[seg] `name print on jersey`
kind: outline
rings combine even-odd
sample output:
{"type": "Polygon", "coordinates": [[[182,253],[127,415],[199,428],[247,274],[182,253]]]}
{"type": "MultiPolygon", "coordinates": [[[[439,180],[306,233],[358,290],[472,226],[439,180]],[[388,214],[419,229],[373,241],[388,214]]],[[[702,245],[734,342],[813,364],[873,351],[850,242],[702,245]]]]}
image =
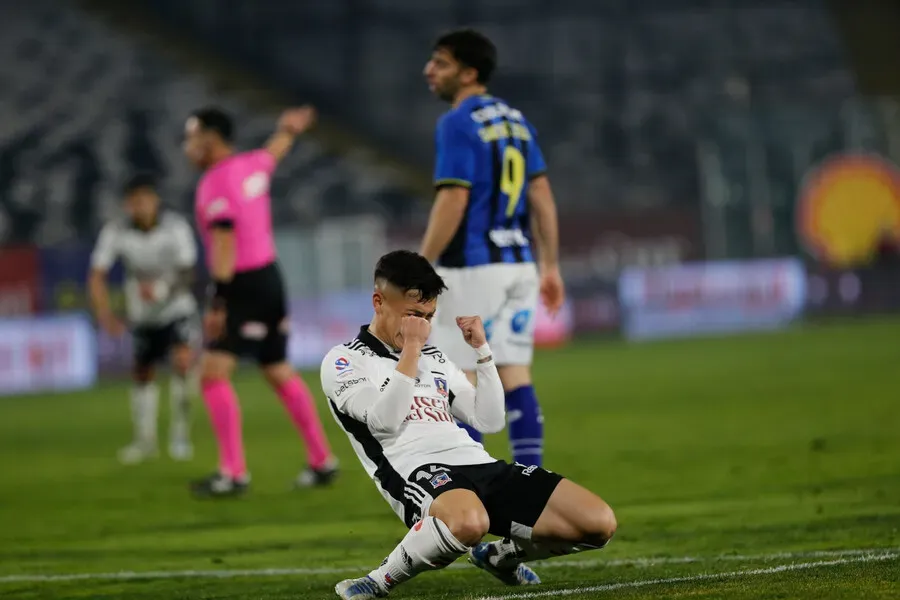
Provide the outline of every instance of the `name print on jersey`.
{"type": "Polygon", "coordinates": [[[409,415],[406,417],[405,422],[453,422],[454,419],[450,412],[450,404],[445,400],[436,398],[420,397],[413,397],[409,415]]]}

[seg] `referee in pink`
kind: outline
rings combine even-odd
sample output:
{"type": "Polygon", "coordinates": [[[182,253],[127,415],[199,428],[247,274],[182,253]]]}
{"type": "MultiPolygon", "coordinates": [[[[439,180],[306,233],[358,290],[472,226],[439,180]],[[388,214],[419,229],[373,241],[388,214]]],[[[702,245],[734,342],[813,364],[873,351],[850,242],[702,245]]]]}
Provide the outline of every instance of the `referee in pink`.
{"type": "Polygon", "coordinates": [[[198,110],[186,120],[184,150],[189,160],[204,173],[197,187],[195,211],[197,226],[206,251],[207,266],[213,282],[211,298],[204,319],[206,346],[201,365],[202,395],[210,415],[219,450],[218,471],[191,484],[191,490],[198,497],[226,497],[245,493],[250,481],[243,447],[241,414],[231,378],[240,357],[253,358],[284,405],[306,445],[309,465],[297,476],[296,485],[306,487],[328,484],[337,473],[337,463],[330,451],[310,390],[286,360],[289,325],[286,294],[277,259],[271,216],[270,181],[278,163],[291,149],[297,136],[305,132],[313,123],[316,115],[310,106],[286,111],[263,149],[237,153],[233,147],[234,127],[231,117],[215,107],[198,110]]]}

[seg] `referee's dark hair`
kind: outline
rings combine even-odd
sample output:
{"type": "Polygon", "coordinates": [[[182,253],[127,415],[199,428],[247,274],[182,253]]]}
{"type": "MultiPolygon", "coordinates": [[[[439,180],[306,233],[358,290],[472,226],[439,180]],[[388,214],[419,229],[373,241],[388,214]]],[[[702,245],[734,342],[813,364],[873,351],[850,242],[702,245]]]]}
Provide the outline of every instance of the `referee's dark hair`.
{"type": "Polygon", "coordinates": [[[446,284],[430,263],[424,256],[408,250],[397,250],[384,255],[379,260],[375,268],[374,279],[376,285],[390,284],[405,293],[412,291],[417,292],[419,301],[427,302],[436,298],[447,289],[446,284]]]}
{"type": "Polygon", "coordinates": [[[125,183],[122,188],[122,195],[126,197],[140,190],[144,190],[145,189],[155,191],[157,190],[157,179],[154,174],[147,172],[138,172],[140,173],[133,174],[125,183]]]}
{"type": "Polygon", "coordinates": [[[446,50],[462,65],[476,70],[478,74],[477,80],[481,84],[487,84],[496,68],[497,58],[497,49],[491,40],[483,34],[472,29],[460,29],[442,35],[433,46],[435,50],[442,49],[446,50]]]}
{"type": "Polygon", "coordinates": [[[220,136],[224,141],[229,143],[233,141],[235,130],[234,123],[232,117],[223,110],[217,107],[206,107],[194,111],[191,116],[197,119],[201,130],[214,132],[220,136]]]}

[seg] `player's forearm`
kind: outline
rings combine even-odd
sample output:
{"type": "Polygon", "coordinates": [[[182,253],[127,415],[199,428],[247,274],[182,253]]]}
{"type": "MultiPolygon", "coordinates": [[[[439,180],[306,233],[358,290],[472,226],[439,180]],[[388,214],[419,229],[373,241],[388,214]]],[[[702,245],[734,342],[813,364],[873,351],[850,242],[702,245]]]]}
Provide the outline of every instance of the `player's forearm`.
{"type": "Polygon", "coordinates": [[[415,390],[415,378],[396,370],[377,391],[373,387],[373,392],[377,393],[377,398],[366,413],[366,422],[373,430],[391,433],[396,432],[403,424],[408,416],[415,390]]]}
{"type": "Polygon", "coordinates": [[[531,207],[533,233],[537,248],[539,263],[544,268],[556,267],[558,263],[558,256],[559,240],[557,211],[554,198],[547,177],[539,177],[530,184],[529,191],[529,200],[531,207]]]}
{"type": "Polygon", "coordinates": [[[484,433],[495,433],[501,431],[505,425],[505,395],[502,383],[497,369],[492,357],[486,360],[490,353],[490,348],[486,346],[479,350],[480,358],[476,368],[477,380],[475,398],[473,427],[484,433]]]}
{"type": "Polygon", "coordinates": [[[451,242],[462,222],[468,201],[468,191],[462,188],[441,189],[432,208],[429,221],[420,251],[422,255],[432,263],[436,262],[451,242]]]}
{"type": "Polygon", "coordinates": [[[501,431],[505,425],[505,396],[502,383],[497,370],[490,353],[490,348],[486,345],[479,350],[479,362],[476,367],[476,379],[473,386],[463,386],[463,390],[457,391],[452,407],[454,413],[459,419],[483,433],[495,433],[501,431]]]}
{"type": "Polygon", "coordinates": [[[90,301],[96,318],[104,318],[111,313],[108,289],[105,278],[105,273],[98,271],[94,271],[90,274],[88,284],[90,301]]]}
{"type": "Polygon", "coordinates": [[[234,275],[236,262],[236,245],[234,239],[233,232],[217,230],[213,232],[211,247],[210,268],[210,274],[214,281],[219,282],[226,283],[231,281],[234,275]]]}
{"type": "Polygon", "coordinates": [[[366,419],[371,428],[379,431],[393,432],[400,428],[408,415],[415,389],[416,376],[418,372],[419,347],[405,347],[402,351],[395,371],[387,382],[381,384],[377,399],[367,413],[366,419]]]}
{"type": "Polygon", "coordinates": [[[267,141],[264,148],[279,162],[289,153],[294,144],[296,139],[296,135],[290,132],[283,130],[277,130],[267,141]]]}

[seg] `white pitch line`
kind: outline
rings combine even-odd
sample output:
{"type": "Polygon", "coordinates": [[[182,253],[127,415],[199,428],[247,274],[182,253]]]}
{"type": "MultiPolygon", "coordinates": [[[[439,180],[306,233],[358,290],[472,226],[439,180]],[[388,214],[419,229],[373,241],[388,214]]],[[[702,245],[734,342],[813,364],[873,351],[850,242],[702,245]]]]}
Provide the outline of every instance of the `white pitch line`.
{"type": "Polygon", "coordinates": [[[857,563],[879,562],[897,559],[900,555],[894,552],[882,554],[873,554],[823,561],[779,565],[772,567],[720,573],[711,573],[678,577],[641,580],[575,588],[571,588],[504,595],[479,597],[474,600],[524,600],[581,594],[605,592],[631,588],[680,583],[689,583],[702,581],[735,579],[754,576],[771,575],[786,572],[798,571],[857,563]]]}
{"type": "MultiPolygon", "coordinates": [[[[368,572],[372,565],[368,566],[273,568],[257,569],[180,570],[166,571],[131,571],[51,574],[16,574],[0,576],[0,583],[37,583],[94,580],[145,580],[202,578],[215,579],[317,575],[337,575],[368,572]]],[[[900,548],[871,548],[822,551],[785,552],[756,555],[721,555],[706,557],[693,556],[677,557],[647,557],[628,559],[563,560],[541,561],[532,563],[542,569],[555,568],[576,568],[637,567],[642,568],[670,564],[768,561],[790,559],[827,558],[840,558],[872,555],[881,552],[900,552],[900,548]]],[[[449,565],[451,569],[474,568],[465,563],[460,562],[449,565]]]]}

